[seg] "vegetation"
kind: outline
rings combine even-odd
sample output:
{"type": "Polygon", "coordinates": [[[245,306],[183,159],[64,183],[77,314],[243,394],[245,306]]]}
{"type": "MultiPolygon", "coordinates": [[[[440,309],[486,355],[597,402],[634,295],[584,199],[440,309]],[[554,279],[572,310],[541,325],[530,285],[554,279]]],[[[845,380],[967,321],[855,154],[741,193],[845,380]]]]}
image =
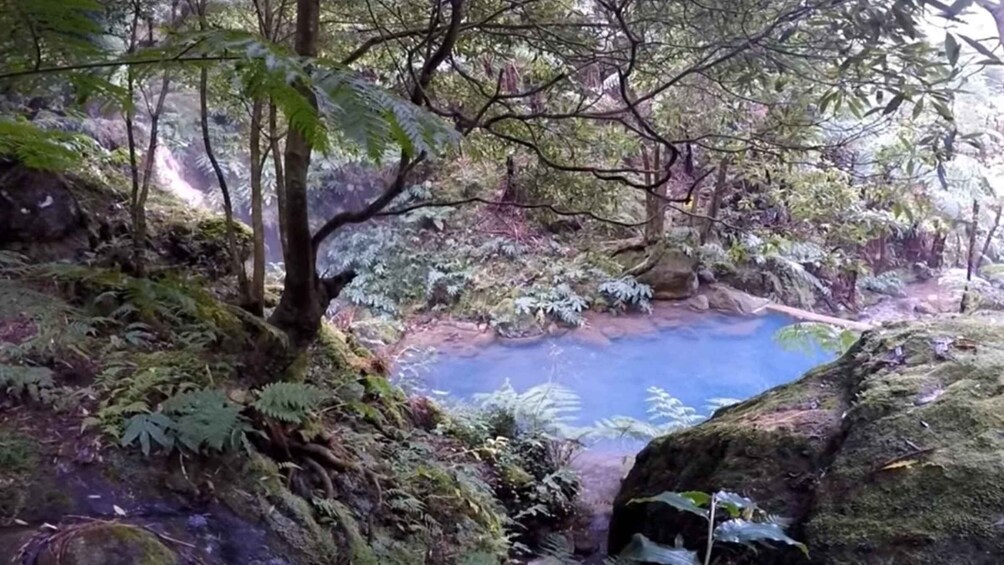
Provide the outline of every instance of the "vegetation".
{"type": "MultiPolygon", "coordinates": [[[[498,563],[556,545],[548,534],[571,523],[582,486],[569,465],[581,441],[599,436],[647,439],[685,430],[734,399],[715,399],[699,410],[656,387],[649,390],[650,421],[613,417],[586,428],[571,425],[580,407],[573,391],[549,383],[520,392],[509,387],[450,408],[388,382],[384,353],[414,322],[450,316],[510,338],[588,325],[594,312],[646,315],[662,297],[689,298],[700,286],[721,283],[782,302],[851,317],[870,301],[910,300],[915,285],[937,285],[963,312],[1004,307],[1000,105],[1004,8],[991,0],[686,0],[322,2],[318,0],[8,0],[0,18],[0,490],[30,493],[31,467],[70,451],[87,462],[108,460],[118,479],[177,471],[200,498],[220,498],[247,519],[260,520],[311,563],[498,563]]],[[[737,495],[689,492],[646,499],[707,518],[705,565],[713,543],[794,542],[766,512],[737,495]]],[[[847,352],[858,335],[817,324],[797,324],[777,336],[783,344],[847,352]]],[[[630,561],[701,562],[692,552],[637,536],[622,557],[630,561]]],[[[26,496],[0,496],[0,524],[26,519],[26,496]]],[[[35,539],[58,546],[92,530],[77,524],[63,535],[35,539]]]]}

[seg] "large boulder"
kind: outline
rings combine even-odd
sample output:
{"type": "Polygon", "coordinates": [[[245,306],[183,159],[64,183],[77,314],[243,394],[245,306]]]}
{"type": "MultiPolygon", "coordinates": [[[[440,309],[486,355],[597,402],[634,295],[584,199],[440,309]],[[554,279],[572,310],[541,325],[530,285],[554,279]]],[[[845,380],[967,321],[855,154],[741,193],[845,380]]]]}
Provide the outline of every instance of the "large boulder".
{"type": "Polygon", "coordinates": [[[634,272],[638,281],[651,286],[654,300],[679,300],[689,298],[697,292],[699,284],[696,261],[679,250],[670,248],[664,244],[657,244],[641,250],[634,250],[620,254],[617,258],[625,267],[629,273],[634,272]]]}
{"type": "Polygon", "coordinates": [[[0,165],[0,246],[13,243],[49,242],[64,238],[84,225],[84,216],[80,206],[70,189],[71,181],[62,175],[34,170],[18,165],[0,165]]]}
{"type": "Polygon", "coordinates": [[[748,315],[760,312],[769,301],[765,299],[753,296],[747,293],[720,283],[716,283],[707,287],[703,294],[707,298],[710,309],[727,313],[748,315]]]}
{"type": "MultiPolygon", "coordinates": [[[[702,544],[703,526],[661,504],[627,504],[634,499],[667,491],[737,491],[756,500],[769,511],[792,519],[791,534],[808,545],[813,564],[955,563],[992,564],[1004,562],[1004,376],[1004,325],[994,318],[939,318],[867,332],[853,349],[834,362],[811,371],[796,382],[769,391],[753,399],[722,410],[705,424],[652,441],[638,456],[615,501],[609,547],[615,554],[637,532],[670,545],[679,533],[694,547],[702,544]]],[[[721,563],[793,564],[810,562],[796,550],[762,550],[755,556],[747,552],[723,553],[721,563]]]]}

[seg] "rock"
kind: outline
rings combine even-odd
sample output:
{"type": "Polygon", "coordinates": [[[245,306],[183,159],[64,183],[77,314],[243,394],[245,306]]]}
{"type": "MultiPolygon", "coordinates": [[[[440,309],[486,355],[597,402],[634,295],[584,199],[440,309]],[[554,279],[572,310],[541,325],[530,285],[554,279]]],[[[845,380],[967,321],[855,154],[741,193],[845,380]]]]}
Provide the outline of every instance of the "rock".
{"type": "Polygon", "coordinates": [[[701,267],[697,272],[698,279],[701,284],[712,284],[718,281],[714,273],[711,269],[706,267],[701,267]]]}
{"type": "Polygon", "coordinates": [[[934,306],[928,302],[924,301],[918,301],[914,306],[914,312],[925,315],[935,315],[939,313],[938,309],[934,306]]]}
{"type": "Polygon", "coordinates": [[[75,531],[70,531],[59,543],[60,547],[56,548],[51,545],[41,555],[38,560],[38,565],[174,565],[181,564],[177,554],[160,542],[158,537],[146,530],[124,524],[104,523],[95,523],[82,525],[75,531]]]}
{"type": "Polygon", "coordinates": [[[57,241],[84,227],[84,216],[79,205],[70,188],[71,181],[59,174],[33,170],[19,165],[7,165],[0,167],[0,246],[12,243],[28,243],[57,241]]]}
{"type": "MultiPolygon", "coordinates": [[[[695,547],[702,542],[703,521],[658,505],[627,504],[634,499],[667,491],[735,491],[753,499],[768,511],[793,520],[788,532],[808,545],[812,564],[958,563],[991,565],[1004,562],[1004,538],[999,527],[1004,500],[1004,468],[999,461],[1004,449],[1004,393],[998,378],[1004,371],[1004,324],[990,317],[951,318],[942,317],[870,331],[840,360],[807,373],[802,379],[716,413],[711,421],[653,441],[639,454],[616,499],[611,523],[610,548],[616,554],[636,532],[671,546],[678,533],[695,547]]],[[[756,557],[738,552],[720,555],[723,564],[791,565],[811,562],[795,550],[761,550],[756,557]]]]}
{"type": "Polygon", "coordinates": [[[700,294],[701,295],[696,295],[687,300],[687,306],[693,310],[703,312],[710,309],[710,303],[709,299],[706,295],[700,294]]]}
{"type": "Polygon", "coordinates": [[[698,280],[695,261],[680,251],[656,245],[644,251],[623,253],[618,258],[627,269],[632,269],[642,265],[646,267],[641,274],[636,275],[637,280],[652,287],[654,300],[679,300],[693,296],[698,290],[698,280]]]}
{"type": "Polygon", "coordinates": [[[723,284],[712,284],[705,292],[710,308],[722,312],[747,315],[759,312],[769,302],[765,299],[756,297],[723,284]]]}

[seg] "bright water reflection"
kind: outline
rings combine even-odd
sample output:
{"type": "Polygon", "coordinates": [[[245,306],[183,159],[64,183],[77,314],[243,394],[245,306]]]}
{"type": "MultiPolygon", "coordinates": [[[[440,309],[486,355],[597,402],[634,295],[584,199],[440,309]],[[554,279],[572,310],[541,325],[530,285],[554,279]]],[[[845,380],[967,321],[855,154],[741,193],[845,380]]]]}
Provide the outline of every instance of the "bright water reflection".
{"type": "Polygon", "coordinates": [[[647,420],[647,389],[654,386],[663,389],[703,414],[710,414],[708,400],[716,398],[744,399],[796,378],[810,368],[833,359],[833,354],[821,350],[793,351],[781,347],[774,338],[778,329],[795,321],[784,316],[772,314],[754,318],[713,315],[702,316],[684,326],[616,339],[606,346],[586,343],[573,336],[555,337],[525,345],[492,344],[469,358],[440,353],[425,379],[429,388],[449,392],[450,396],[468,399],[478,393],[494,391],[508,380],[518,392],[551,381],[567,386],[580,395],[582,410],[571,424],[587,426],[601,419],[621,415],[647,420]]]}

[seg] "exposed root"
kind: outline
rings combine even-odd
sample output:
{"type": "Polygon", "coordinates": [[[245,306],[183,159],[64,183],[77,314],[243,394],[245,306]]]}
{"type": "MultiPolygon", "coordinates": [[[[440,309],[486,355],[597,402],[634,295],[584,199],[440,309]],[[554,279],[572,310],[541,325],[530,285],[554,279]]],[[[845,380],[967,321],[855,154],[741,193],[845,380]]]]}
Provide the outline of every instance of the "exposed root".
{"type": "Polygon", "coordinates": [[[290,447],[297,451],[315,457],[321,463],[339,472],[351,471],[361,471],[357,464],[341,458],[336,455],[328,448],[315,443],[306,443],[290,442],[290,447]]]}
{"type": "Polygon", "coordinates": [[[334,486],[328,471],[319,463],[311,457],[304,457],[303,460],[307,467],[311,469],[321,482],[325,490],[326,498],[332,499],[335,498],[335,491],[334,486]]]}

